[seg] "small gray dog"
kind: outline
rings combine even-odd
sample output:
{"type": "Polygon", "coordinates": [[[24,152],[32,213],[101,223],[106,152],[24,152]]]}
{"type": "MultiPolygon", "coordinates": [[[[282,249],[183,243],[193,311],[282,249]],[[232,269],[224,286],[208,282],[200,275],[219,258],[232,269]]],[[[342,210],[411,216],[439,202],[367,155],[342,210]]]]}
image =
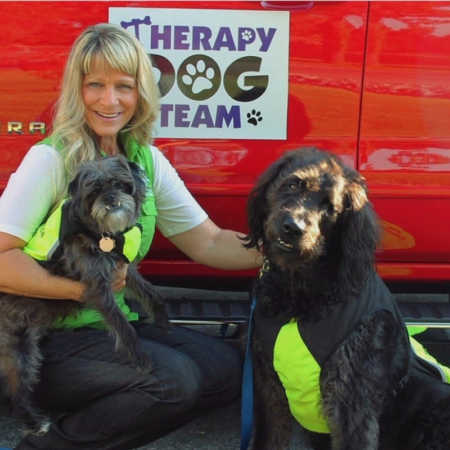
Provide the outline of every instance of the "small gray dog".
{"type": "MultiPolygon", "coordinates": [[[[135,228],[146,193],[146,181],[144,172],[135,164],[120,155],[83,164],[68,188],[69,197],[62,206],[59,244],[48,261],[38,261],[52,273],[80,281],[86,286],[82,303],[66,300],[47,300],[6,294],[0,295],[0,375],[11,403],[14,415],[21,418],[34,433],[46,433],[51,422],[33,403],[32,392],[39,379],[42,356],[39,346],[40,340],[55,320],[74,314],[84,305],[100,312],[115,339],[116,349],[125,350],[137,368],[145,369],[150,366],[149,358],[138,350],[135,331],[116,304],[111,287],[112,280],[118,264],[128,261],[124,255],[123,248],[126,232],[135,228]]],[[[140,275],[135,265],[130,264],[127,274],[127,287],[139,302],[148,317],[158,325],[166,327],[168,322],[164,303],[151,284],[140,275]]]]}

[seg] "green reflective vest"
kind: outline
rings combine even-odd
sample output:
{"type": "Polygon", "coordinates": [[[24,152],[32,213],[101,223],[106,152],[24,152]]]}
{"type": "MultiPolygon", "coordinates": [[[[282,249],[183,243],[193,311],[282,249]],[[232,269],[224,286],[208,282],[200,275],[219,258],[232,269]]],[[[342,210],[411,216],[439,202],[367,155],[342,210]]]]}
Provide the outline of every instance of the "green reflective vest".
{"type": "MultiPolygon", "coordinates": [[[[139,227],[132,228],[126,237],[124,245],[124,253],[126,252],[130,261],[138,262],[144,258],[149,249],[155,233],[157,211],[155,199],[153,192],[154,170],[152,157],[148,145],[141,146],[130,135],[121,135],[122,142],[125,149],[127,158],[141,167],[147,175],[147,193],[142,208],[141,216],[138,220],[139,227]]],[[[23,250],[37,259],[44,260],[51,256],[57,244],[57,238],[59,234],[59,225],[61,221],[62,203],[37,230],[23,250]],[[56,230],[56,239],[48,237],[54,235],[56,230]],[[47,229],[48,236],[45,236],[47,229]]],[[[74,328],[87,326],[97,328],[105,328],[102,316],[98,311],[88,308],[81,308],[76,315],[66,317],[54,324],[55,327],[74,328]]],[[[117,304],[129,321],[138,320],[138,314],[131,311],[125,301],[125,289],[114,294],[117,304]]],[[[51,146],[60,151],[61,147],[54,136],[50,136],[39,143],[51,146]]]]}

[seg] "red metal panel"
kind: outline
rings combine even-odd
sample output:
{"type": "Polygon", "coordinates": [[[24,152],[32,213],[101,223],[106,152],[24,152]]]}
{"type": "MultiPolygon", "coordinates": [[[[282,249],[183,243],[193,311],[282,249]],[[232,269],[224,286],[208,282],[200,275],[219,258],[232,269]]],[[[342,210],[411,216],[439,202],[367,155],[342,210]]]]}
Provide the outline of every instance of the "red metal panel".
{"type": "Polygon", "coordinates": [[[383,250],[379,256],[381,274],[390,279],[442,280],[450,278],[450,236],[445,227],[450,217],[450,90],[449,86],[450,52],[450,2],[370,2],[367,51],[361,124],[359,167],[368,180],[372,199],[385,227],[383,250]],[[422,273],[416,268],[428,266],[419,263],[441,263],[434,270],[432,265],[422,273]]]}

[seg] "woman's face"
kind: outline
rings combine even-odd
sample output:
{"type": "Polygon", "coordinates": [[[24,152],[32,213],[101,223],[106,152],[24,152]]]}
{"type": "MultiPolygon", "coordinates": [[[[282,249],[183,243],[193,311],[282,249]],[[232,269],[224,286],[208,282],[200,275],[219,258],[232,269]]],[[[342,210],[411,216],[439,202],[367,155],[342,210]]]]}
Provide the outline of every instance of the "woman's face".
{"type": "Polygon", "coordinates": [[[131,119],[136,111],[138,100],[138,92],[135,78],[125,73],[110,68],[101,61],[95,60],[92,65],[90,72],[84,76],[82,88],[82,95],[85,108],[85,119],[90,127],[100,139],[105,138],[108,140],[111,138],[116,138],[118,133],[131,119]]]}

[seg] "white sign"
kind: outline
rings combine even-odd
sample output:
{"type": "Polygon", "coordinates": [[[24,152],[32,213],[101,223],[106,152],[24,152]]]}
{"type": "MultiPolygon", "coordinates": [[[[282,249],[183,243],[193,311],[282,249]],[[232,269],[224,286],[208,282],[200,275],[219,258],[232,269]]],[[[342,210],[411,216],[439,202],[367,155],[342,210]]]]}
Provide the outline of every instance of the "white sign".
{"type": "Polygon", "coordinates": [[[263,11],[127,8],[111,7],[109,11],[109,21],[121,26],[140,40],[151,57],[161,92],[161,111],[154,137],[185,138],[262,139],[286,139],[288,87],[289,31],[289,13],[284,11],[263,11]]]}

